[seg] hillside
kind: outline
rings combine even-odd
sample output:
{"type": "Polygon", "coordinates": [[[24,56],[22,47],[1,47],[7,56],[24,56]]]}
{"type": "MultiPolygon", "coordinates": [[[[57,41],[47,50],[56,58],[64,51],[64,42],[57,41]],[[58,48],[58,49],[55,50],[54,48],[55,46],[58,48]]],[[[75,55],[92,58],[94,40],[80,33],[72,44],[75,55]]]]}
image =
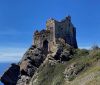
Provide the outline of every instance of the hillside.
{"type": "Polygon", "coordinates": [[[50,85],[100,85],[100,49],[98,48],[93,49],[89,50],[83,49],[75,49],[69,45],[68,44],[64,44],[66,45],[60,43],[60,44],[53,48],[53,51],[46,54],[43,50],[43,53],[42,50],[33,46],[27,51],[23,57],[23,58],[18,64],[18,65],[13,64],[4,74],[1,79],[3,80],[1,81],[5,83],[5,85],[10,85],[6,83],[10,81],[11,83],[18,82],[14,85],[50,85]],[[18,72],[18,69],[20,65],[20,72],[18,72]],[[15,70],[16,72],[16,73],[14,72],[15,70]],[[6,80],[8,81],[3,81],[6,80]],[[29,61],[30,59],[30,63],[29,61]],[[21,70],[22,69],[24,70],[21,70]]]}
{"type": "Polygon", "coordinates": [[[59,62],[58,60],[58,62],[54,60],[49,59],[45,60],[44,64],[40,67],[31,80],[31,81],[30,85],[100,85],[100,49],[89,50],[83,49],[78,49],[74,50],[73,56],[72,54],[71,57],[72,59],[64,61],[59,62]]]}

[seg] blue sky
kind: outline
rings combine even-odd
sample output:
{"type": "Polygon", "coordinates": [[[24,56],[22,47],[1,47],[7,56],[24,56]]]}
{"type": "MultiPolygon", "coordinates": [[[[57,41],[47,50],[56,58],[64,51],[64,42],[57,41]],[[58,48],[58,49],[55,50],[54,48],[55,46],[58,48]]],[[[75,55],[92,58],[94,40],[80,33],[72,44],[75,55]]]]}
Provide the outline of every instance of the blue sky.
{"type": "Polygon", "coordinates": [[[0,0],[0,62],[14,62],[19,60],[32,43],[32,38],[34,30],[38,29],[39,30],[45,28],[45,23],[47,19],[51,18],[51,17],[55,19],[60,20],[69,15],[72,17],[72,22],[76,28],[77,30],[77,38],[78,44],[80,48],[88,48],[92,46],[93,44],[97,44],[100,45],[100,5],[100,0],[0,0]]]}

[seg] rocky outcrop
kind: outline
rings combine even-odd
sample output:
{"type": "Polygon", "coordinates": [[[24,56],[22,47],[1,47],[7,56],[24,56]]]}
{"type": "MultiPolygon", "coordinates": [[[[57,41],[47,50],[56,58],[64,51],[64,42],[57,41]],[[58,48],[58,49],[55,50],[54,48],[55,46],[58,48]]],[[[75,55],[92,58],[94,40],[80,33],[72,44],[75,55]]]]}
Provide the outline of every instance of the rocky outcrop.
{"type": "Polygon", "coordinates": [[[5,72],[1,78],[1,82],[5,83],[3,84],[6,85],[15,85],[17,82],[19,78],[20,72],[20,66],[15,64],[12,64],[10,68],[5,72]]]}
{"type": "Polygon", "coordinates": [[[1,81],[6,85],[28,85],[35,72],[36,72],[42,63],[47,64],[43,62],[46,62],[46,60],[50,60],[52,63],[52,65],[56,63],[56,61],[61,62],[67,61],[71,59],[71,55],[73,54],[72,52],[72,48],[71,46],[67,46],[67,49],[65,44],[58,44],[56,47],[56,51],[54,52],[49,52],[47,51],[43,48],[38,48],[34,45],[30,47],[26,53],[24,55],[21,61],[17,64],[12,64],[12,66],[5,72],[1,78],[1,81]]]}
{"type": "Polygon", "coordinates": [[[99,77],[100,71],[100,49],[94,50],[90,50],[75,49],[69,45],[59,43],[52,52],[47,52],[42,48],[38,48],[34,46],[31,46],[28,50],[24,55],[21,61],[17,64],[12,64],[6,72],[2,75],[1,80],[5,85],[82,85],[80,84],[87,85],[92,85],[93,82],[93,85],[99,85],[100,83],[100,75],[99,77]]]}
{"type": "Polygon", "coordinates": [[[28,83],[28,82],[34,74],[35,72],[43,62],[45,59],[47,54],[45,52],[42,48],[35,48],[37,47],[33,45],[33,47],[32,45],[29,49],[24,55],[21,61],[16,65],[17,64],[12,64],[10,68],[9,66],[9,69],[2,75],[1,80],[5,85],[24,85],[28,83]]]}
{"type": "Polygon", "coordinates": [[[73,55],[73,47],[69,46],[71,45],[65,44],[60,44],[62,43],[58,44],[57,49],[57,51],[55,55],[54,56],[55,61],[56,60],[64,61],[68,61],[73,57],[70,55],[73,55]]]}
{"type": "Polygon", "coordinates": [[[67,81],[72,81],[85,67],[85,65],[77,63],[72,63],[70,66],[65,69],[64,74],[67,81]]]}

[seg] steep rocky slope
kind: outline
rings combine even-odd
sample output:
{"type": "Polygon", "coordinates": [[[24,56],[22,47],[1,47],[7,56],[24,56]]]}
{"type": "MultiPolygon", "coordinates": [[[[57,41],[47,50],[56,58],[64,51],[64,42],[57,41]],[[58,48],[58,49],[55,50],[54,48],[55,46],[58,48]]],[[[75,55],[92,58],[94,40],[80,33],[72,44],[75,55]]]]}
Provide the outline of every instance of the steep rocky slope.
{"type": "Polygon", "coordinates": [[[17,64],[12,64],[12,66],[5,72],[1,78],[1,81],[6,85],[100,85],[100,50],[99,48],[90,50],[82,49],[75,49],[70,46],[66,44],[61,43],[56,46],[55,46],[51,52],[47,52],[46,50],[42,48],[38,48],[35,46],[31,46],[28,50],[24,55],[21,61],[16,65],[17,64]]]}
{"type": "Polygon", "coordinates": [[[10,66],[6,72],[5,72],[1,78],[1,81],[6,85],[24,85],[30,80],[34,73],[39,67],[46,57],[47,53],[47,52],[43,50],[45,49],[40,48],[36,48],[36,46],[31,46],[28,50],[24,55],[21,61],[17,64],[12,64],[11,67],[10,66]]]}
{"type": "MultiPolygon", "coordinates": [[[[58,62],[54,60],[52,60],[48,58],[44,64],[40,67],[31,80],[30,85],[100,85],[100,49],[90,50],[81,49],[81,50],[79,49],[75,49],[77,50],[73,50],[73,54],[69,56],[65,54],[65,56],[66,56],[69,58],[71,57],[70,61],[68,58],[68,60],[64,61],[63,60],[59,62],[58,62]]],[[[64,53],[66,53],[65,50],[64,53]]]]}

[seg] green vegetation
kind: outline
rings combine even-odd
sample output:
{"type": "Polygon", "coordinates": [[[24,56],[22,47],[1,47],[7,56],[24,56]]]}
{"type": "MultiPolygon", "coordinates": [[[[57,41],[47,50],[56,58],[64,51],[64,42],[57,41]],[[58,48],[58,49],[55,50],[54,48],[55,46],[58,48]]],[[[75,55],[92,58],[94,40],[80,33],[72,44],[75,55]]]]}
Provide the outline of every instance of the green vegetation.
{"type": "Polygon", "coordinates": [[[63,74],[63,72],[66,66],[65,65],[60,63],[58,64],[52,65],[48,63],[44,68],[39,74],[38,78],[39,82],[38,80],[38,85],[61,85],[62,82],[64,77],[63,74]]]}
{"type": "Polygon", "coordinates": [[[97,64],[100,60],[100,50],[99,48],[97,49],[96,50],[97,46],[96,48],[91,50],[81,49],[77,49],[73,51],[74,55],[72,56],[73,58],[71,60],[63,62],[64,63],[59,63],[59,62],[55,64],[52,65],[52,64],[48,62],[43,68],[39,70],[37,80],[37,84],[34,85],[82,85],[80,84],[81,82],[86,83],[83,85],[100,85],[100,62],[98,66],[97,64]],[[73,65],[73,69],[72,67],[69,77],[68,78],[70,79],[66,79],[65,75],[66,76],[64,73],[65,69],[70,69],[67,67],[71,67],[69,66],[73,65]],[[92,78],[89,76],[93,76],[93,78],[92,78]],[[72,64],[75,63],[75,65],[72,64]],[[98,76],[97,74],[98,72],[98,76]],[[87,81],[84,81],[85,80],[87,81]],[[68,83],[69,82],[71,83],[68,83]]]}
{"type": "Polygon", "coordinates": [[[99,59],[100,59],[100,50],[88,50],[90,51],[86,50],[78,50],[75,55],[76,57],[74,57],[79,59],[80,60],[75,62],[79,62],[82,63],[86,65],[90,65],[99,59]],[[78,56],[79,57],[77,57],[77,56],[78,56]]]}

